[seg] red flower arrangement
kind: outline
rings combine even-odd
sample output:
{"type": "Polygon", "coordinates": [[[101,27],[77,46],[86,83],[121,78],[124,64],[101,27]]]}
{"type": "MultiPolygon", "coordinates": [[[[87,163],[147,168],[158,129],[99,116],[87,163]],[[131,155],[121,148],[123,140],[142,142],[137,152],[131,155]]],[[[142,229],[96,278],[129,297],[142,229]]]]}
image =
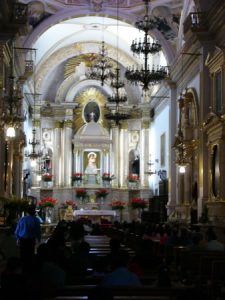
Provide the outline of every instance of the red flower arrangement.
{"type": "Polygon", "coordinates": [[[146,207],[147,206],[147,202],[142,198],[133,198],[131,201],[131,207],[134,209],[138,208],[142,208],[142,209],[146,207]]]}
{"type": "Polygon", "coordinates": [[[53,175],[49,173],[46,173],[42,174],[42,180],[46,182],[52,181],[53,177],[53,175]]]}
{"type": "Polygon", "coordinates": [[[139,180],[139,176],[137,175],[128,175],[127,180],[130,182],[138,182],[139,180]]]}
{"type": "Polygon", "coordinates": [[[82,180],[82,173],[73,173],[72,176],[72,180],[74,181],[78,180],[76,181],[81,180],[82,180]]]}
{"type": "Polygon", "coordinates": [[[103,173],[102,178],[103,181],[112,181],[110,180],[114,179],[114,175],[110,175],[110,173],[103,173]]]}
{"type": "Polygon", "coordinates": [[[51,197],[46,197],[44,198],[43,198],[39,201],[38,206],[42,208],[47,207],[54,207],[56,205],[57,201],[57,200],[51,197]]]}
{"type": "Polygon", "coordinates": [[[75,201],[71,200],[67,200],[61,204],[61,208],[66,209],[70,206],[74,209],[76,209],[77,205],[76,205],[75,201]]]}
{"type": "Polygon", "coordinates": [[[85,197],[87,193],[85,189],[81,188],[77,188],[76,190],[75,188],[76,194],[78,197],[85,197]]]}
{"type": "Polygon", "coordinates": [[[112,202],[111,205],[112,209],[115,210],[120,210],[124,209],[126,204],[125,203],[125,202],[120,201],[116,200],[112,202]]]}
{"type": "Polygon", "coordinates": [[[103,188],[99,189],[98,191],[96,191],[95,195],[96,193],[96,197],[106,197],[108,193],[108,190],[103,188]]]}

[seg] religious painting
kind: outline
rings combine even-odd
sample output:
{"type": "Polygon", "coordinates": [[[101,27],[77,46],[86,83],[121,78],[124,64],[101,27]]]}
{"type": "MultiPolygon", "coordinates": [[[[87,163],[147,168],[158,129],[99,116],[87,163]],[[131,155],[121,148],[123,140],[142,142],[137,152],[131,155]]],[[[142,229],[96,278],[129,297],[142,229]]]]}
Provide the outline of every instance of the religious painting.
{"type": "Polygon", "coordinates": [[[161,167],[164,166],[165,166],[165,133],[163,133],[160,137],[160,163],[161,167]]]}
{"type": "Polygon", "coordinates": [[[84,116],[85,120],[87,123],[91,121],[92,117],[95,122],[99,122],[98,121],[100,117],[100,110],[98,105],[95,101],[91,101],[89,102],[88,102],[84,108],[84,116]]]}
{"type": "Polygon", "coordinates": [[[88,175],[94,174],[98,174],[100,169],[100,157],[99,152],[93,151],[84,151],[84,160],[83,158],[84,164],[83,169],[85,174],[90,174],[88,175]]]}

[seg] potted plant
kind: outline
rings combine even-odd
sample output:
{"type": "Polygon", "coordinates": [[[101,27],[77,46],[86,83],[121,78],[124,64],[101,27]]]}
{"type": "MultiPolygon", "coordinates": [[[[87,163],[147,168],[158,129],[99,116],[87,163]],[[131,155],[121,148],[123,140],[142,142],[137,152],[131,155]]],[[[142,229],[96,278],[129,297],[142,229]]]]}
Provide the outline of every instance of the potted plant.
{"type": "Polygon", "coordinates": [[[103,184],[105,187],[109,187],[111,182],[115,177],[116,176],[109,174],[111,173],[106,173],[106,172],[102,174],[102,180],[103,184]]]}
{"type": "Polygon", "coordinates": [[[48,182],[52,181],[53,177],[53,175],[49,173],[43,173],[42,175],[42,179],[44,182],[48,182]]]}
{"type": "Polygon", "coordinates": [[[82,198],[85,197],[86,197],[87,191],[86,193],[86,189],[80,188],[78,188],[74,191],[76,191],[76,196],[81,198],[82,196],[82,198]]]}
{"type": "Polygon", "coordinates": [[[46,198],[42,198],[38,203],[38,206],[41,208],[50,207],[54,207],[56,205],[57,201],[57,200],[51,197],[44,197],[46,198]]]}
{"type": "Polygon", "coordinates": [[[137,175],[130,174],[130,176],[129,174],[127,178],[128,182],[132,182],[136,183],[139,182],[139,176],[137,175]]]}
{"type": "Polygon", "coordinates": [[[124,209],[126,204],[124,204],[126,203],[118,200],[116,200],[112,202],[111,205],[112,209],[115,210],[123,210],[124,209]]]}
{"type": "Polygon", "coordinates": [[[47,223],[51,223],[52,221],[53,209],[56,204],[57,204],[57,200],[51,197],[44,197],[46,198],[42,198],[38,203],[39,209],[40,207],[41,214],[43,221],[43,222],[47,223]]]}
{"type": "Polygon", "coordinates": [[[136,197],[138,198],[133,198],[131,201],[131,207],[134,209],[144,209],[147,205],[146,201],[142,198],[140,198],[136,197]]]}
{"type": "Polygon", "coordinates": [[[102,180],[105,181],[110,181],[114,179],[115,177],[116,176],[109,174],[111,173],[103,173],[102,176],[102,180]]]}
{"type": "Polygon", "coordinates": [[[119,213],[119,221],[122,222],[123,218],[123,209],[124,209],[126,204],[124,204],[126,203],[118,200],[114,200],[111,204],[111,206],[113,210],[117,210],[119,213]]]}
{"type": "Polygon", "coordinates": [[[79,186],[82,180],[82,173],[73,173],[71,177],[72,178],[72,182],[77,186],[79,186]]]}
{"type": "Polygon", "coordinates": [[[108,190],[103,188],[101,188],[97,190],[95,194],[96,194],[96,197],[101,198],[102,197],[106,197],[108,194],[108,190]]]}

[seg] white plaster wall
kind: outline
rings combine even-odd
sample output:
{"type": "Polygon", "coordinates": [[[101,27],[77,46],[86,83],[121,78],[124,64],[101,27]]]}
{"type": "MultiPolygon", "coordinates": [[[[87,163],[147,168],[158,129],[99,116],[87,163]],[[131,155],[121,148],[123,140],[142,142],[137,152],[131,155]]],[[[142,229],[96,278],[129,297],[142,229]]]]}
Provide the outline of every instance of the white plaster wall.
{"type": "MultiPolygon", "coordinates": [[[[153,165],[145,167],[151,169],[151,171],[155,171],[157,172],[160,170],[166,170],[167,172],[167,177],[168,175],[168,171],[169,147],[169,106],[164,107],[159,113],[155,115],[154,120],[155,121],[151,123],[150,130],[150,159],[152,164],[153,162],[153,165]],[[165,165],[162,166],[160,160],[160,139],[162,134],[164,134],[165,132],[165,165]]],[[[149,176],[149,183],[150,187],[153,191],[154,193],[158,188],[159,176],[156,174],[149,176]]]]}

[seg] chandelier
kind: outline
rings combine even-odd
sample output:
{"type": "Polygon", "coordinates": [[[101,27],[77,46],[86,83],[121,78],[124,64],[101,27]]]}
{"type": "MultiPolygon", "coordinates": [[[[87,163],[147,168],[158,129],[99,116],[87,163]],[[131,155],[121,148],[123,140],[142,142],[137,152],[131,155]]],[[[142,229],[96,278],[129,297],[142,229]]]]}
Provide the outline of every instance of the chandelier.
{"type": "Polygon", "coordinates": [[[124,95],[121,90],[124,86],[125,84],[120,79],[120,69],[117,67],[115,71],[116,71],[116,75],[114,80],[112,81],[111,85],[114,89],[115,91],[113,95],[108,97],[108,102],[110,103],[114,103],[115,105],[114,109],[111,110],[111,112],[105,114],[105,117],[106,119],[114,121],[116,125],[120,125],[120,121],[125,120],[130,118],[130,114],[124,112],[123,113],[119,103],[123,103],[127,101],[127,98],[124,92],[124,95]]]}
{"type": "Polygon", "coordinates": [[[114,77],[114,73],[111,71],[113,66],[109,59],[110,58],[105,57],[107,56],[107,53],[105,47],[105,43],[103,40],[100,52],[96,59],[94,61],[89,71],[86,75],[87,75],[87,77],[91,79],[95,79],[100,81],[102,86],[104,86],[105,81],[114,77]]]}
{"type": "Polygon", "coordinates": [[[167,77],[168,73],[167,67],[163,66],[154,66],[150,67],[149,62],[149,55],[153,55],[161,50],[161,45],[156,41],[150,42],[150,37],[148,34],[149,30],[151,30],[156,27],[157,23],[155,19],[151,18],[148,11],[148,4],[151,0],[144,0],[146,8],[146,13],[143,20],[137,21],[135,25],[137,29],[144,31],[144,40],[139,39],[139,41],[134,39],[130,48],[133,53],[143,57],[144,63],[140,68],[134,66],[132,67],[128,67],[125,73],[125,77],[132,83],[136,84],[140,83],[144,91],[148,90],[150,85],[154,85],[158,83],[167,77]]]}
{"type": "Polygon", "coordinates": [[[32,138],[31,142],[29,139],[29,144],[30,144],[32,148],[31,152],[27,155],[30,159],[34,160],[42,156],[42,155],[41,151],[36,151],[36,146],[40,144],[40,143],[36,138],[36,130],[34,127],[32,130],[32,138]]]}
{"type": "MultiPolygon", "coordinates": [[[[33,100],[33,116],[32,127],[33,125],[32,134],[32,138],[31,142],[29,139],[29,145],[31,145],[31,152],[27,154],[27,158],[28,157],[33,160],[37,159],[42,156],[42,152],[37,150],[36,149],[37,146],[40,145],[39,139],[38,141],[36,137],[35,120],[35,114],[36,108],[35,110],[36,104],[36,98],[40,96],[40,94],[36,93],[36,82],[35,75],[35,71],[34,69],[34,74],[33,81],[34,85],[33,89],[34,93],[32,95],[31,93],[33,100]]],[[[34,50],[35,58],[36,60],[36,50],[34,50]]]]}
{"type": "Polygon", "coordinates": [[[15,85],[14,66],[14,51],[15,49],[13,43],[12,45],[12,53],[11,70],[11,74],[9,78],[9,87],[6,93],[4,88],[3,91],[1,104],[0,108],[1,118],[2,127],[3,125],[6,129],[6,136],[9,138],[14,138],[16,135],[16,129],[20,127],[21,123],[25,121],[25,117],[22,111],[22,99],[23,99],[20,88],[18,82],[15,85]]]}

